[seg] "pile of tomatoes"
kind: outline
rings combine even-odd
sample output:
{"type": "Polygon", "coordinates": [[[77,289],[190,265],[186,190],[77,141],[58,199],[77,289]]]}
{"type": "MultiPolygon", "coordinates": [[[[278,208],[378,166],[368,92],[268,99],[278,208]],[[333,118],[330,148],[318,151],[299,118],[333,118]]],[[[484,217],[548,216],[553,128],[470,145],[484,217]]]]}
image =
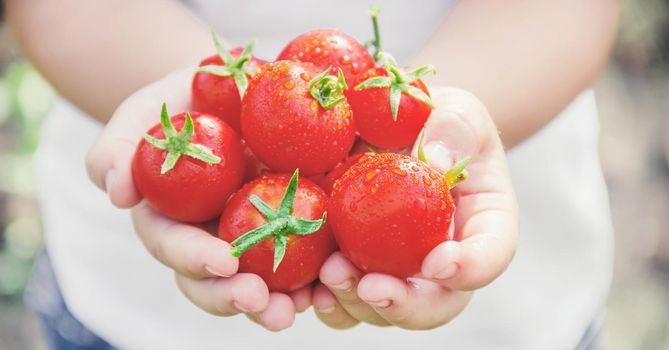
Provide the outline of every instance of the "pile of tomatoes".
{"type": "MultiPolygon", "coordinates": [[[[160,123],[150,129],[138,145],[133,162],[133,176],[137,189],[156,210],[175,220],[191,223],[203,223],[218,220],[218,236],[232,245],[232,254],[240,258],[239,271],[259,274],[271,290],[289,292],[313,282],[326,258],[338,249],[362,271],[386,273],[401,277],[417,274],[424,256],[438,244],[448,239],[455,208],[449,189],[465,176],[463,163],[443,174],[428,166],[421,154],[419,160],[396,152],[413,145],[433,109],[428,90],[420,78],[434,69],[428,66],[409,71],[398,66],[393,57],[380,51],[379,35],[370,43],[377,51],[371,55],[367,47],[344,33],[334,30],[316,30],[300,35],[288,44],[273,63],[252,56],[253,42],[243,49],[226,50],[213,34],[217,54],[203,60],[192,81],[192,111],[170,116],[163,105],[160,123]]],[[[376,34],[378,30],[375,11],[372,16],[376,34]]]]}

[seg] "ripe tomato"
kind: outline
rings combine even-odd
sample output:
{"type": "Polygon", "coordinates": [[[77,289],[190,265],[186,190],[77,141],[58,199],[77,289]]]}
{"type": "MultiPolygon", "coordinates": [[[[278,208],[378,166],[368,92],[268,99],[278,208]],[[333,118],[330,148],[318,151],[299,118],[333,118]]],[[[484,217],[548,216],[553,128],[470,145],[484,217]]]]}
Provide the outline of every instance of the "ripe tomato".
{"type": "MultiPolygon", "coordinates": [[[[335,182],[328,208],[331,227],[342,252],[354,265],[366,272],[376,272],[389,274],[402,278],[410,276],[420,272],[423,259],[435,246],[448,239],[449,228],[452,222],[455,206],[443,175],[416,159],[403,155],[392,153],[372,155],[370,159],[354,164],[335,182]]],[[[449,170],[447,178],[452,178],[455,172],[463,173],[464,165],[460,164],[455,170],[449,170]]]]}
{"type": "Polygon", "coordinates": [[[364,46],[353,38],[341,32],[334,30],[315,30],[303,34],[294,39],[286,45],[282,52],[278,55],[277,60],[288,60],[313,63],[321,70],[330,67],[339,68],[343,71],[346,81],[351,82],[355,81],[358,75],[367,70],[375,66],[375,61],[364,46]]]}
{"type": "Polygon", "coordinates": [[[258,274],[267,284],[271,291],[290,292],[306,286],[317,278],[322,264],[336,249],[336,243],[326,222],[326,207],[327,195],[314,183],[304,178],[298,178],[297,169],[292,177],[287,174],[267,174],[247,184],[232,196],[221,218],[218,237],[233,244],[233,255],[240,257],[239,271],[258,274]]]}
{"type": "Polygon", "coordinates": [[[317,182],[322,189],[329,194],[333,191],[332,190],[334,184],[350,167],[359,162],[365,161],[371,158],[374,154],[370,152],[365,153],[360,153],[354,154],[350,156],[343,161],[339,163],[329,172],[324,176],[324,178],[317,182]]]}
{"type": "Polygon", "coordinates": [[[395,150],[412,145],[430,114],[433,106],[430,100],[428,89],[419,78],[434,69],[430,66],[425,66],[409,72],[403,72],[386,53],[387,62],[385,67],[378,67],[370,69],[359,77],[354,88],[346,91],[346,95],[353,111],[357,129],[361,137],[370,144],[382,148],[395,150]]]}
{"type": "Polygon", "coordinates": [[[348,154],[355,140],[355,129],[350,108],[342,92],[346,88],[341,72],[338,78],[327,74],[327,69],[320,74],[312,64],[289,61],[279,61],[262,66],[260,72],[251,82],[242,101],[241,120],[242,134],[248,145],[260,161],[276,172],[289,172],[297,168],[306,176],[324,173],[332,168],[348,154]]]}
{"type": "Polygon", "coordinates": [[[251,55],[253,42],[244,49],[238,48],[234,49],[229,52],[222,47],[214,34],[214,39],[218,53],[207,58],[200,62],[198,72],[194,75],[192,83],[192,106],[195,111],[212,115],[221,118],[238,132],[240,131],[239,119],[241,104],[241,100],[248,85],[248,81],[257,71],[260,66],[267,62],[256,58],[251,55]]]}
{"type": "Polygon", "coordinates": [[[209,115],[194,113],[181,113],[170,118],[163,104],[161,123],[152,127],[139,143],[132,164],[132,171],[134,183],[138,191],[157,211],[176,220],[194,223],[207,221],[216,218],[222,211],[227,198],[240,186],[244,170],[243,150],[239,138],[232,128],[220,119],[209,115]]]}

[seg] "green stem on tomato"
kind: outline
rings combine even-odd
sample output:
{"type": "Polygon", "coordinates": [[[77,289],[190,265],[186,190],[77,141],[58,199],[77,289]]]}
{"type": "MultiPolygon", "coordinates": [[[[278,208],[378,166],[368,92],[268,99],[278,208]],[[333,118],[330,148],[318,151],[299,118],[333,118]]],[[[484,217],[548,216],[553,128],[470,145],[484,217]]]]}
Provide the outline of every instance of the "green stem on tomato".
{"type": "Polygon", "coordinates": [[[276,271],[284,257],[287,247],[288,234],[293,234],[302,236],[314,233],[321,229],[327,218],[327,213],[324,212],[322,218],[318,220],[308,220],[293,217],[294,200],[298,185],[299,171],[297,168],[291,178],[286,189],[278,210],[273,209],[261,199],[254,195],[249,195],[249,200],[254,206],[269,222],[248,232],[247,232],[232,242],[231,254],[236,257],[240,257],[244,252],[253,246],[270,237],[274,237],[274,254],[273,271],[276,271]]]}
{"type": "Polygon", "coordinates": [[[211,149],[199,144],[194,144],[190,142],[194,134],[194,125],[191,115],[187,112],[185,116],[185,122],[181,131],[177,132],[166,109],[166,104],[163,102],[161,113],[161,125],[166,139],[158,139],[148,134],[143,136],[146,141],[157,149],[168,151],[166,157],[161,167],[161,175],[165,174],[174,167],[182,155],[188,156],[202,161],[208,164],[220,164],[221,158],[215,155],[211,149]]]}

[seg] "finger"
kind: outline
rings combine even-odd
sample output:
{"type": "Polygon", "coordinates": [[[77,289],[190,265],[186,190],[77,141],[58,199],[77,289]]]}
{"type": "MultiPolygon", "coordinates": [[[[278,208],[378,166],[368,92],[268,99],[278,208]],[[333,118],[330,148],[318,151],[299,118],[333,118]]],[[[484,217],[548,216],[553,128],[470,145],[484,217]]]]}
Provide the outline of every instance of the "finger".
{"type": "Polygon", "coordinates": [[[303,312],[311,306],[312,292],[312,286],[310,285],[302,288],[296,291],[290,293],[289,295],[293,301],[296,309],[296,312],[301,313],[303,312]]]}
{"type": "Polygon", "coordinates": [[[462,311],[468,302],[471,293],[454,291],[427,280],[412,278],[404,281],[392,276],[376,273],[372,273],[363,277],[358,286],[358,293],[363,300],[374,308],[376,312],[388,322],[399,327],[407,329],[431,329],[442,325],[450,321],[462,311]]]}
{"type": "Polygon", "coordinates": [[[190,105],[189,82],[192,77],[192,69],[186,69],[172,74],[138,91],[123,102],[117,109],[94,145],[89,151],[86,158],[86,166],[89,177],[97,186],[108,194],[112,203],[120,208],[128,208],[138,203],[141,199],[132,181],[131,164],[136,147],[142,136],[148,129],[159,122],[160,110],[162,103],[166,103],[171,113],[181,112],[188,109],[190,105]]]}
{"type": "Polygon", "coordinates": [[[266,329],[275,332],[283,330],[290,327],[294,323],[296,312],[296,308],[292,300],[288,295],[281,293],[274,292],[269,295],[269,302],[266,309],[251,316],[266,329]]]}
{"type": "MultiPolygon", "coordinates": [[[[478,289],[488,284],[504,272],[511,261],[516,249],[518,234],[517,218],[505,211],[493,209],[489,210],[477,209],[477,205],[464,203],[470,199],[460,199],[458,209],[464,212],[456,215],[456,220],[462,215],[470,215],[462,229],[463,234],[466,238],[460,242],[454,241],[443,242],[432,250],[423,261],[422,272],[424,276],[444,286],[465,291],[478,289]],[[474,214],[473,210],[481,210],[474,214]]],[[[486,199],[471,199],[481,202],[486,199]]]]}
{"type": "MultiPolygon", "coordinates": [[[[501,142],[498,137],[497,130],[484,105],[473,95],[463,90],[451,88],[435,88],[432,94],[433,103],[437,106],[426,123],[423,135],[424,149],[428,163],[442,171],[449,169],[455,162],[467,156],[478,157],[485,155],[497,147],[501,148],[501,142]]],[[[419,137],[414,144],[412,154],[416,157],[420,141],[419,137]]]]}
{"type": "Polygon", "coordinates": [[[327,286],[347,313],[356,319],[368,323],[378,325],[389,325],[371,307],[363,302],[359,297],[356,292],[358,282],[362,276],[362,272],[357,269],[351,262],[338,252],[334,252],[328,259],[321,268],[320,277],[321,283],[327,286]]]}
{"type": "Polygon", "coordinates": [[[226,242],[197,227],[177,222],[160,215],[145,202],[141,203],[132,209],[132,216],[135,229],[148,251],[159,261],[181,274],[194,279],[231,276],[237,272],[239,261],[230,252],[230,245],[226,242]]]}
{"type": "Polygon", "coordinates": [[[195,280],[176,273],[176,278],[177,284],[184,295],[194,304],[203,310],[215,315],[224,316],[230,316],[238,313],[257,312],[261,312],[268,308],[270,298],[268,288],[262,279],[254,274],[240,273],[228,278],[215,278],[195,280]]]}
{"type": "Polygon", "coordinates": [[[317,316],[323,323],[332,328],[337,329],[347,329],[356,325],[360,322],[348,314],[345,309],[341,306],[332,292],[325,286],[321,284],[317,284],[314,288],[312,296],[312,302],[314,306],[314,310],[317,316]]]}

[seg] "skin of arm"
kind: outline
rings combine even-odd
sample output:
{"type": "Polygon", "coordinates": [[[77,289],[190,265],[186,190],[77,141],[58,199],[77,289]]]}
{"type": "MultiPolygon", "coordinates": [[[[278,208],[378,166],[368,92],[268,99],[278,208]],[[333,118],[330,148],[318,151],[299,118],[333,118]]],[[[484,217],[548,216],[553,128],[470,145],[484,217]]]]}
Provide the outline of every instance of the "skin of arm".
{"type": "Polygon", "coordinates": [[[532,0],[510,1],[459,1],[430,40],[412,62],[414,67],[432,62],[437,68],[438,74],[425,80],[432,85],[456,86],[471,92],[484,102],[501,133],[502,140],[506,148],[511,148],[538,131],[562,111],[578,94],[592,83],[605,65],[616,33],[620,7],[619,0],[570,0],[554,1],[532,0]]]}
{"type": "MultiPolygon", "coordinates": [[[[525,0],[498,2],[460,1],[414,61],[416,65],[430,62],[437,63],[440,73],[427,83],[459,87],[472,92],[485,103],[501,133],[502,140],[507,148],[514,146],[543,127],[596,78],[605,63],[615,35],[620,5],[618,0],[567,0],[556,2],[525,0]]],[[[181,6],[172,0],[116,1],[40,0],[7,0],[7,15],[24,53],[62,94],[83,110],[105,123],[119,103],[137,89],[179,68],[193,64],[212,52],[208,30],[181,6]]]]}
{"type": "Polygon", "coordinates": [[[7,19],[23,53],[64,97],[99,121],[106,123],[120,103],[138,89],[176,70],[197,64],[199,60],[214,52],[208,28],[192,16],[186,8],[171,0],[124,0],[102,1],[60,0],[5,0],[7,19]]]}

